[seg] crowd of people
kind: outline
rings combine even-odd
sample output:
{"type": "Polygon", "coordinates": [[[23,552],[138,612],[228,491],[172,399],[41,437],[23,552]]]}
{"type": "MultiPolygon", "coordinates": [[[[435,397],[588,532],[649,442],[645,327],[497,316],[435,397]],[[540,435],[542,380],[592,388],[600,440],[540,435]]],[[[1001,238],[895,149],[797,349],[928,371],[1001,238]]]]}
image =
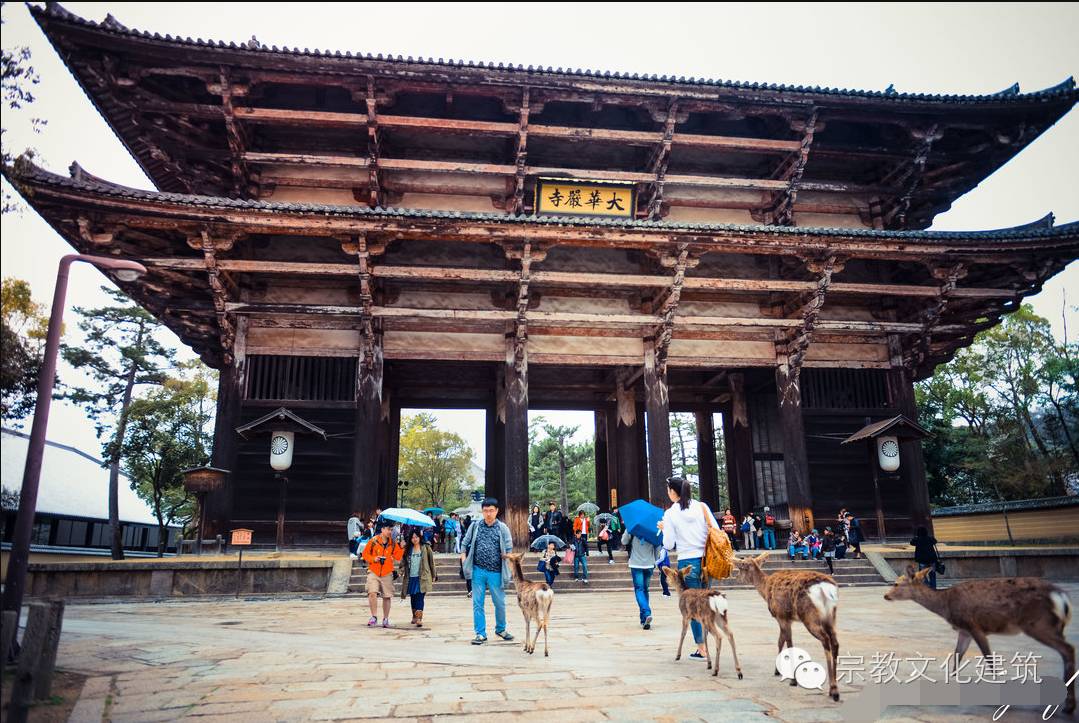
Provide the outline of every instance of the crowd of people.
{"type": "MultiPolygon", "coordinates": [[[[367,567],[366,587],[371,613],[367,626],[379,625],[378,600],[382,599],[381,627],[390,627],[389,615],[395,580],[401,579],[400,598],[409,598],[412,614],[411,624],[422,628],[425,597],[437,580],[434,550],[460,554],[459,570],[473,604],[474,645],[487,642],[486,598],[489,593],[495,610],[495,634],[507,641],[514,637],[506,631],[505,588],[511,580],[505,557],[514,547],[509,527],[498,519],[498,500],[487,497],[482,504],[479,521],[453,514],[438,517],[434,526],[409,526],[384,518],[380,509],[365,521],[357,510],[347,522],[350,558],[363,560],[367,567]]],[[[663,544],[656,545],[627,531],[616,506],[609,512],[592,518],[581,509],[572,517],[551,500],[546,513],[533,505],[528,518],[530,544],[546,534],[558,539],[541,541],[536,568],[553,589],[562,565],[573,564],[573,580],[588,584],[589,540],[594,536],[598,553],[606,548],[608,564],[614,564],[614,551],[625,547],[642,629],[650,629],[653,619],[648,587],[654,570],[670,566],[669,551],[678,550],[678,566],[692,568],[684,579],[689,589],[702,587],[700,567],[709,528],[716,525],[727,534],[735,550],[776,550],[776,518],[769,507],[743,515],[741,523],[728,507],[717,517],[704,501],[693,500],[691,483],[674,476],[667,481],[671,505],[658,525],[663,544]]],[[[789,559],[824,561],[832,574],[835,559],[864,556],[860,546],[864,539],[858,519],[843,508],[833,524],[803,535],[792,529],[786,542],[789,559]]],[[[935,540],[921,527],[912,542],[920,569],[937,564],[935,540]]],[[[689,657],[703,657],[703,634],[698,623],[691,624],[698,650],[689,657]]],[[[671,595],[665,575],[659,574],[664,596],[671,595]]],[[[931,573],[926,583],[935,587],[935,574],[931,573]]]]}

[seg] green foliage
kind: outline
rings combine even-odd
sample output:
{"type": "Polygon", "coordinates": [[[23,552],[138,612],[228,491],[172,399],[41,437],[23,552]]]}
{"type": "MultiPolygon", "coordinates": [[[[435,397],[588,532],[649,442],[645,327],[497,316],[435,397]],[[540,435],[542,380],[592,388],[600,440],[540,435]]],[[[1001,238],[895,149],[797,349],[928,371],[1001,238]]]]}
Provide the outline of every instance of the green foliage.
{"type": "Polygon", "coordinates": [[[48,324],[48,318],[44,306],[33,302],[29,285],[26,281],[13,278],[4,278],[0,295],[0,382],[0,416],[6,424],[25,418],[32,410],[36,401],[36,389],[48,324]]]}
{"type": "Polygon", "coordinates": [[[187,524],[195,513],[195,501],[184,491],[181,471],[207,463],[212,445],[212,425],[217,374],[197,361],[181,367],[188,373],[186,378],[166,378],[161,386],[132,401],[120,453],[124,470],[132,481],[131,487],[153,510],[160,529],[158,555],[163,554],[167,527],[177,522],[187,524]]]}
{"type": "Polygon", "coordinates": [[[456,434],[438,429],[435,416],[425,413],[404,416],[402,420],[399,455],[399,478],[401,482],[401,505],[417,509],[435,506],[449,510],[467,504],[471,485],[470,468],[473,451],[462,437],[456,434]]]}
{"type": "MultiPolygon", "coordinates": [[[[40,77],[31,62],[31,50],[25,46],[6,46],[2,47],[0,90],[0,97],[4,110],[3,116],[5,123],[12,117],[12,112],[20,111],[35,101],[32,87],[40,83],[40,77]]],[[[5,143],[0,140],[0,162],[5,167],[10,166],[15,157],[5,143]]],[[[7,213],[15,208],[15,200],[5,192],[2,203],[2,212],[7,213]]],[[[48,121],[37,117],[30,117],[29,122],[34,132],[39,133],[48,121]]],[[[0,139],[6,136],[6,128],[0,128],[0,139]]],[[[32,157],[35,153],[27,148],[25,155],[32,157]]],[[[0,8],[6,9],[7,3],[0,3],[0,8]]],[[[0,25],[4,22],[0,15],[0,25]]]]}
{"type": "Polygon", "coordinates": [[[536,417],[530,420],[529,431],[529,494],[533,504],[538,504],[546,511],[546,501],[553,500],[565,511],[571,511],[584,502],[598,503],[603,510],[607,507],[607,500],[595,500],[595,483],[594,440],[578,443],[571,442],[572,438],[578,431],[579,427],[556,426],[548,424],[544,417],[536,417]]]}
{"type": "Polygon", "coordinates": [[[1062,495],[1074,490],[1079,478],[1079,397],[1076,384],[1079,349],[1075,343],[1055,341],[1048,321],[1034,313],[1030,305],[1024,305],[997,326],[979,334],[971,347],[959,351],[953,361],[936,369],[934,375],[915,387],[921,420],[935,435],[924,443],[930,498],[938,506],[1062,495]]]}

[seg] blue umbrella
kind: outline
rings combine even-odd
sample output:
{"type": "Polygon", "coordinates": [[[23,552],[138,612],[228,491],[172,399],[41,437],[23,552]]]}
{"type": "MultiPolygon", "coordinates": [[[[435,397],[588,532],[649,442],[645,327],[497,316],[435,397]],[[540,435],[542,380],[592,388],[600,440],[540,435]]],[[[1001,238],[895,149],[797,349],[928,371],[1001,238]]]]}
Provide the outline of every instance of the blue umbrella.
{"type": "Polygon", "coordinates": [[[405,508],[390,508],[382,511],[381,516],[383,518],[406,524],[424,527],[433,527],[434,523],[432,519],[418,511],[405,508]]]}
{"type": "Polygon", "coordinates": [[[657,546],[663,544],[657,528],[657,523],[663,518],[663,510],[641,498],[628,503],[620,507],[620,512],[627,531],[632,535],[657,546]]]}
{"type": "Polygon", "coordinates": [[[445,513],[444,509],[439,507],[430,507],[423,510],[424,514],[427,514],[432,516],[441,515],[445,513]]]}

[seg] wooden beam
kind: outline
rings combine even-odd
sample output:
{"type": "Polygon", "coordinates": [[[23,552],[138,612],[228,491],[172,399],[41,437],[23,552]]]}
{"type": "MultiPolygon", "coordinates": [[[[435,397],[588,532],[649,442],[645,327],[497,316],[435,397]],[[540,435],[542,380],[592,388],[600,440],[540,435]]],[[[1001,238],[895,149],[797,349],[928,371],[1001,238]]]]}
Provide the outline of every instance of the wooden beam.
{"type": "Polygon", "coordinates": [[[904,363],[908,369],[917,370],[930,355],[931,347],[931,338],[934,330],[938,325],[956,289],[958,282],[966,273],[966,269],[963,263],[957,263],[946,268],[942,267],[934,270],[934,276],[943,280],[933,305],[924,312],[922,322],[922,327],[904,363]]]}
{"type": "Polygon", "coordinates": [[[794,205],[797,199],[798,191],[809,157],[810,151],[818,124],[819,110],[815,108],[808,119],[804,124],[803,135],[799,150],[790,163],[789,169],[784,174],[788,184],[787,188],[775,198],[771,212],[771,220],[774,224],[784,226],[793,225],[794,205]]]}
{"type": "Polygon", "coordinates": [[[234,96],[233,87],[227,68],[222,66],[219,73],[221,96],[221,101],[233,177],[233,190],[238,198],[246,198],[252,195],[248,189],[249,176],[244,157],[247,146],[242,129],[236,120],[233,100],[234,96]]]}
{"type": "Polygon", "coordinates": [[[675,261],[675,272],[668,294],[659,311],[661,321],[654,337],[655,365],[657,374],[666,379],[666,365],[670,343],[672,339],[676,313],[679,303],[685,279],[685,274],[688,258],[688,244],[679,244],[677,259],[675,261]]]}
{"type": "Polygon", "coordinates": [[[525,182],[528,171],[526,164],[527,158],[527,141],[530,106],[529,90],[527,86],[522,91],[521,104],[515,154],[514,189],[512,204],[508,210],[514,214],[520,214],[524,212],[524,194],[525,182]]]}
{"type": "Polygon", "coordinates": [[[808,265],[811,271],[818,274],[815,292],[811,298],[803,307],[801,314],[801,324],[794,333],[792,342],[788,346],[786,380],[797,387],[801,368],[808,350],[813,332],[818,323],[820,313],[831,284],[831,279],[834,273],[842,269],[842,263],[838,262],[836,256],[832,255],[820,262],[812,262],[808,265]]]}
{"type": "MultiPolygon", "coordinates": [[[[501,284],[515,282],[519,275],[514,271],[439,267],[380,265],[371,269],[372,276],[380,279],[423,282],[440,281],[501,284]]],[[[663,288],[672,282],[668,276],[572,272],[534,271],[530,276],[531,284],[565,287],[602,288],[663,288]]],[[[218,259],[218,268],[234,273],[270,274],[349,277],[355,273],[355,266],[348,264],[218,259]]],[[[775,279],[708,278],[695,276],[684,278],[683,289],[698,291],[766,293],[771,292],[813,292],[818,282],[775,279]]],[[[897,296],[935,299],[940,291],[940,286],[832,282],[829,293],[877,296],[897,296]]],[[[991,299],[1010,299],[1016,297],[1017,290],[1004,288],[956,287],[950,294],[950,298],[991,299]]],[[[204,267],[201,261],[187,258],[155,257],[141,260],[147,265],[157,269],[170,269],[182,271],[199,271],[204,267]]]]}
{"type": "Polygon", "coordinates": [[[381,151],[381,140],[373,77],[367,77],[367,93],[365,101],[367,110],[366,127],[367,131],[368,175],[368,183],[367,188],[370,207],[382,207],[382,186],[379,171],[379,166],[381,151]]]}
{"type": "Polygon", "coordinates": [[[204,256],[203,261],[206,271],[210,288],[219,329],[219,334],[222,351],[222,358],[225,365],[230,366],[233,362],[233,347],[235,336],[235,328],[229,316],[228,306],[228,298],[224,283],[221,277],[221,272],[217,266],[216,251],[208,233],[204,230],[200,235],[199,239],[204,256]]]}
{"type": "Polygon", "coordinates": [[[649,171],[655,174],[655,180],[650,184],[648,205],[644,213],[645,217],[655,220],[660,219],[663,196],[663,188],[670,158],[675,126],[677,121],[677,100],[672,100],[669,105],[663,132],[648,164],[649,171]]]}
{"type": "Polygon", "coordinates": [[[884,228],[906,228],[907,222],[907,215],[914,195],[923,181],[926,163],[935,141],[940,139],[943,134],[938,125],[934,124],[923,132],[915,134],[915,138],[919,140],[915,147],[914,152],[909,164],[905,164],[896,169],[896,173],[902,171],[897,184],[904,188],[900,196],[896,199],[891,208],[884,216],[884,228]]]}

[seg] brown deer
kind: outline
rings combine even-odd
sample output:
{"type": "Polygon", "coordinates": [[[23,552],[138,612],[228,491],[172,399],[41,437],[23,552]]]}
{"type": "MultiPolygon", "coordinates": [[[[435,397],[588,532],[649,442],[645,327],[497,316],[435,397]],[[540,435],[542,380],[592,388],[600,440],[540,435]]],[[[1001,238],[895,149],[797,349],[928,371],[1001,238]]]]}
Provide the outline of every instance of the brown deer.
{"type": "Polygon", "coordinates": [[[544,636],[545,648],[544,655],[548,658],[548,625],[554,592],[546,582],[532,582],[525,579],[521,563],[524,553],[511,553],[506,556],[514,577],[518,603],[525,620],[525,641],[524,650],[530,654],[534,653],[535,648],[541,629],[544,636]],[[535,637],[529,642],[530,626],[533,619],[537,625],[535,637]]]}
{"type": "MultiPolygon", "coordinates": [[[[770,574],[764,572],[762,566],[768,557],[768,552],[755,557],[736,559],[736,565],[740,575],[756,588],[767,604],[769,611],[780,627],[778,646],[779,653],[786,647],[793,647],[791,627],[795,619],[801,621],[809,632],[820,641],[824,649],[829,683],[829,694],[834,701],[839,700],[836,676],[838,651],[839,647],[836,632],[836,620],[838,608],[838,586],[831,576],[816,571],[780,570],[770,574]]],[[[796,685],[796,681],[792,678],[791,685],[796,685]]]]}
{"type": "Polygon", "coordinates": [[[728,607],[725,595],[717,590],[687,588],[684,577],[693,569],[689,566],[679,570],[665,566],[663,570],[671,584],[679,593],[679,608],[682,615],[682,631],[675,660],[679,660],[682,653],[685,636],[691,620],[695,620],[702,625],[704,636],[704,645],[709,669],[713,669],[711,656],[707,638],[710,632],[716,641],[716,659],[712,676],[718,676],[722,639],[718,633],[721,628],[729,641],[738,678],[742,679],[743,675],[738,658],[734,639],[728,625],[727,613],[728,607]]]}
{"type": "Polygon", "coordinates": [[[1065,638],[1064,632],[1071,619],[1071,605],[1067,594],[1055,586],[1039,578],[992,578],[960,582],[944,590],[934,590],[923,583],[931,568],[916,572],[913,565],[908,565],[905,576],[900,574],[891,590],[883,596],[887,600],[912,600],[945,619],[958,634],[954,655],[956,668],[973,639],[986,659],[991,655],[988,640],[990,634],[1013,635],[1023,633],[1060,653],[1063,659],[1065,683],[1069,682],[1064,712],[1070,714],[1075,710],[1075,649],[1065,638]]]}

